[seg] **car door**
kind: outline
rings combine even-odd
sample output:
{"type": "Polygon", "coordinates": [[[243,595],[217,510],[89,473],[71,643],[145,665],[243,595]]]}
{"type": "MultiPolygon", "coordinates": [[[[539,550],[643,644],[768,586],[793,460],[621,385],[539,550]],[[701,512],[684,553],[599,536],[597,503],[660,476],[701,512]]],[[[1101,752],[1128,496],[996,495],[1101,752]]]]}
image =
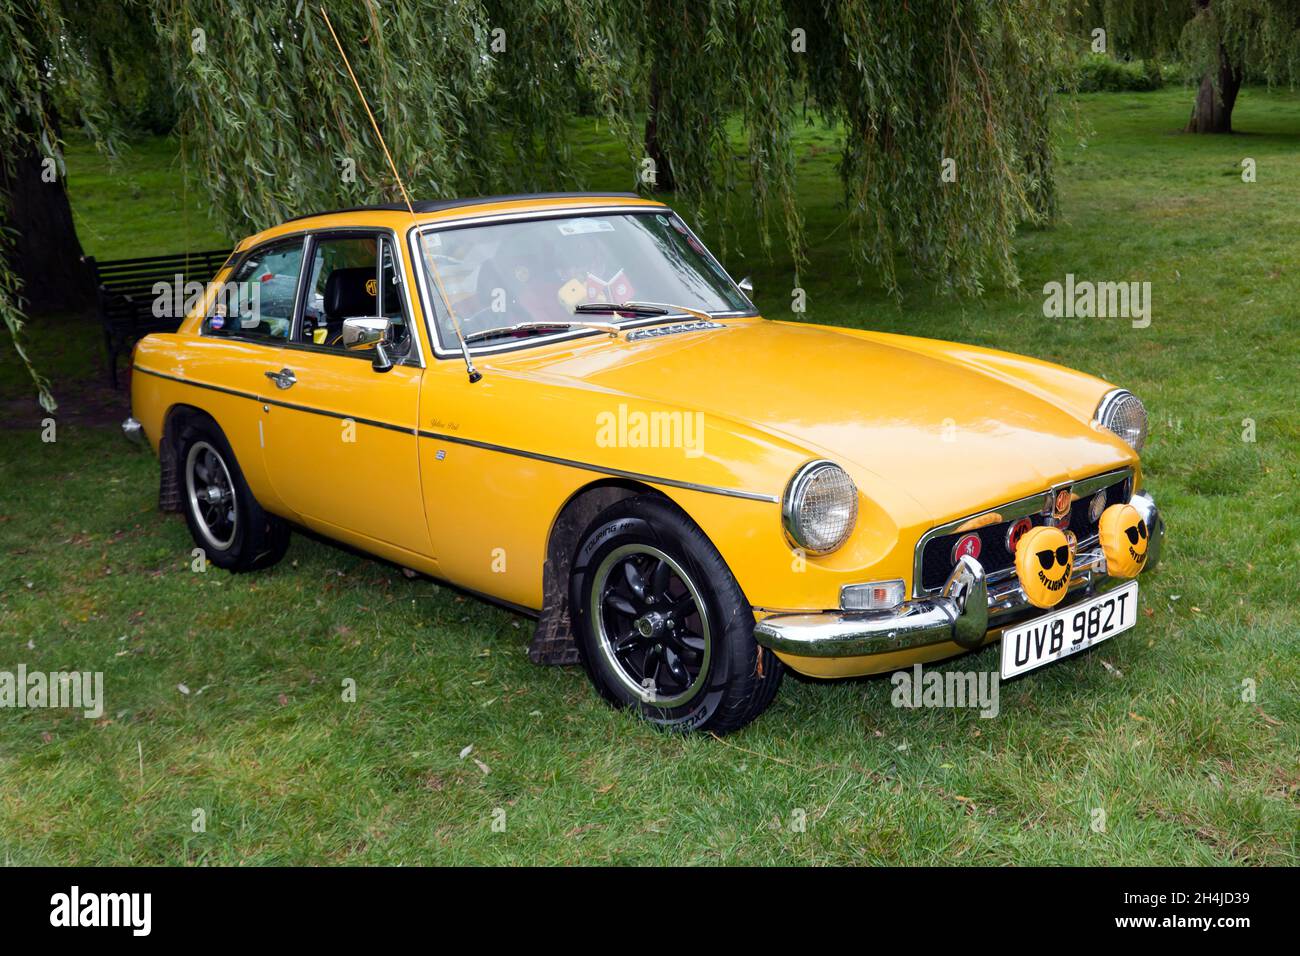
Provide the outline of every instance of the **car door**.
{"type": "Polygon", "coordinates": [[[265,437],[261,397],[269,384],[264,373],[282,368],[286,341],[293,321],[298,283],[305,252],[304,235],[277,238],[239,254],[233,268],[207,294],[199,338],[188,341],[183,360],[167,373],[204,390],[194,402],[214,418],[229,442],[251,491],[260,504],[277,514],[286,509],[266,475],[262,453],[265,437]]]}
{"type": "Polygon", "coordinates": [[[417,426],[422,369],[419,341],[410,322],[411,308],[402,279],[400,253],[388,232],[355,230],[311,235],[296,319],[283,351],[284,367],[267,372],[263,405],[266,468],[279,498],[308,525],[326,534],[400,560],[402,552],[428,557],[431,551],[420,484],[417,426]],[[385,317],[392,323],[394,341],[388,347],[393,367],[381,372],[374,367],[375,348],[345,348],[342,339],[344,318],[385,317]]]}

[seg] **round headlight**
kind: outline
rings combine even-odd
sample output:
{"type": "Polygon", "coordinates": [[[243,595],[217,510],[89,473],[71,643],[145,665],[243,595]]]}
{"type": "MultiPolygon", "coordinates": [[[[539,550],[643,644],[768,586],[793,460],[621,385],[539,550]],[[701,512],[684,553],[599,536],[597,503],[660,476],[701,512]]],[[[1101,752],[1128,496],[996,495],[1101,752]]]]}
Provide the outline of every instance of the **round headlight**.
{"type": "Polygon", "coordinates": [[[1148,424],[1147,412],[1142,402],[1132,393],[1123,389],[1118,389],[1105,394],[1093,419],[1099,424],[1116,434],[1136,451],[1141,452],[1147,438],[1148,424]]]}
{"type": "Polygon", "coordinates": [[[791,479],[784,496],[782,507],[785,530],[795,545],[810,553],[823,554],[836,550],[846,542],[855,525],[858,505],[856,486],[848,474],[839,466],[829,461],[817,460],[802,466],[791,479]]]}

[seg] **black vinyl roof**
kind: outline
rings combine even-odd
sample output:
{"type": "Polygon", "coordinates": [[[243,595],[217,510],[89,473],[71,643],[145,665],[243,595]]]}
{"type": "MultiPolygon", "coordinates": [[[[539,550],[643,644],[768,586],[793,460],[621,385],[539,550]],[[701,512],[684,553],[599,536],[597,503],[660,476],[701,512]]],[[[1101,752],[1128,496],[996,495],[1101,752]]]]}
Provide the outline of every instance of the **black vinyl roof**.
{"type": "MultiPolygon", "coordinates": [[[[411,204],[415,213],[431,213],[455,208],[510,201],[553,199],[589,199],[606,198],[639,199],[646,198],[630,192],[553,192],[549,193],[533,193],[487,196],[483,197],[416,201],[411,204]]],[[[342,213],[381,211],[407,211],[406,203],[388,203],[375,205],[353,207],[309,213],[290,218],[286,222],[342,213]]]]}

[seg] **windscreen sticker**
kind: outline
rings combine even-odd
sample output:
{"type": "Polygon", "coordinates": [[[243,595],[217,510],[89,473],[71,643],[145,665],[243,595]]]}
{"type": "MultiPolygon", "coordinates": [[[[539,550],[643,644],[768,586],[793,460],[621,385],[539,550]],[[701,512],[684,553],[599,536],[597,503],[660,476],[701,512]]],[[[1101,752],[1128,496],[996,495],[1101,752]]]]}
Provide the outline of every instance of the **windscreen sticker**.
{"type": "Polygon", "coordinates": [[[607,220],[583,218],[561,221],[556,226],[562,235],[568,236],[602,232],[611,232],[615,231],[613,224],[607,220]]]}
{"type": "Polygon", "coordinates": [[[588,272],[586,283],[588,301],[594,302],[605,301],[611,301],[617,303],[627,302],[634,298],[634,289],[621,268],[611,279],[602,279],[588,272]]]}

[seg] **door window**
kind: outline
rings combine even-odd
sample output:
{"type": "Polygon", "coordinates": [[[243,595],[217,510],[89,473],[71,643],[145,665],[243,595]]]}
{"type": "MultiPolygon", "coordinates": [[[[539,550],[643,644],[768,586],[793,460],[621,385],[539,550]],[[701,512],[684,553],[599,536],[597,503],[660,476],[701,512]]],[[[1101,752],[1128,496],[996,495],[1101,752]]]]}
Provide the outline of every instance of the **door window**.
{"type": "Polygon", "coordinates": [[[380,236],[325,237],[315,242],[299,340],[303,344],[368,356],[370,348],[346,347],[343,332],[344,320],[354,318],[386,318],[390,324],[388,335],[390,358],[399,362],[411,352],[410,326],[398,265],[391,242],[380,236]]]}

